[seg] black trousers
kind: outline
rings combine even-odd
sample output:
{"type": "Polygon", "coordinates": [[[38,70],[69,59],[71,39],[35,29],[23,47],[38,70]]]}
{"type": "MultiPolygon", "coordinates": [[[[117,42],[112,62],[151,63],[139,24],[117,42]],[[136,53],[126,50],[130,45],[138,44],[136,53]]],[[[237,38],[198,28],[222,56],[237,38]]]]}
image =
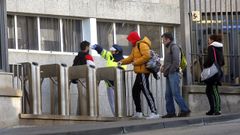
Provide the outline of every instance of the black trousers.
{"type": "Polygon", "coordinates": [[[206,94],[209,102],[210,108],[210,112],[217,112],[221,111],[221,99],[219,94],[218,85],[216,84],[207,84],[206,89],[206,94]]]}
{"type": "Polygon", "coordinates": [[[138,73],[136,77],[132,91],[132,94],[133,98],[136,108],[136,112],[142,112],[141,105],[141,100],[140,96],[141,92],[142,91],[147,101],[148,105],[149,106],[152,113],[156,113],[157,112],[153,96],[149,88],[149,74],[138,73]]]}

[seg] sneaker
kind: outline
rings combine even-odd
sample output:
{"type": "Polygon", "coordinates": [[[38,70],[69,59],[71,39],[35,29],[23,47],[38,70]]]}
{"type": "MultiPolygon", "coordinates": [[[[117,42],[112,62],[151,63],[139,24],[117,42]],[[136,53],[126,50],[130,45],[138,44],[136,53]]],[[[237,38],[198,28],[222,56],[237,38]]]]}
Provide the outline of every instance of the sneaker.
{"type": "Polygon", "coordinates": [[[160,114],[152,113],[147,117],[145,118],[148,119],[157,119],[161,116],[158,115],[160,114]]]}
{"type": "Polygon", "coordinates": [[[191,111],[190,110],[186,112],[180,112],[178,115],[178,117],[188,117],[190,115],[191,111]]]}
{"type": "Polygon", "coordinates": [[[136,118],[143,118],[143,113],[141,112],[137,112],[131,117],[136,118]]]}
{"type": "Polygon", "coordinates": [[[214,115],[221,115],[221,112],[215,112],[214,115]]]}
{"type": "Polygon", "coordinates": [[[167,114],[161,117],[164,118],[171,118],[176,117],[176,116],[175,112],[174,114],[167,114]]]}
{"type": "Polygon", "coordinates": [[[214,112],[213,111],[210,111],[206,112],[206,115],[214,115],[214,112]]]}

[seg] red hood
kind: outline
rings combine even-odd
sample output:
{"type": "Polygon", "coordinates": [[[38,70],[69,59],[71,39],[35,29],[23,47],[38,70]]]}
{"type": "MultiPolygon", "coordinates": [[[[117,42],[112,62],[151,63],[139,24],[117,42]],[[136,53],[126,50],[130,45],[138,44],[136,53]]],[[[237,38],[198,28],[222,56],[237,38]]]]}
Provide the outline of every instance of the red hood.
{"type": "Polygon", "coordinates": [[[133,46],[135,46],[136,42],[140,40],[141,39],[137,32],[132,32],[128,35],[127,40],[132,43],[133,46]]]}

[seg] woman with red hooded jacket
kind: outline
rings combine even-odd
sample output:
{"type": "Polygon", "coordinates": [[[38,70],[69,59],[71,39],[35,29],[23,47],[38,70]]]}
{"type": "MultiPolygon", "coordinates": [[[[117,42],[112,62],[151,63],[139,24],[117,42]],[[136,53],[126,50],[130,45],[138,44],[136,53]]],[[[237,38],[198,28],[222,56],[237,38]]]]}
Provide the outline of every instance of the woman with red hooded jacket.
{"type": "Polygon", "coordinates": [[[151,41],[146,37],[145,36],[142,40],[140,37],[137,32],[132,32],[128,35],[127,40],[132,43],[132,50],[130,55],[126,58],[120,61],[119,64],[123,64],[123,65],[131,63],[134,67],[134,72],[137,74],[132,90],[133,99],[136,107],[136,113],[133,117],[142,118],[143,116],[142,110],[141,107],[141,103],[140,94],[142,91],[147,101],[149,108],[150,106],[151,113],[148,118],[151,119],[155,118],[159,118],[159,114],[157,114],[157,112],[153,96],[149,88],[149,80],[148,80],[150,73],[148,69],[146,68],[145,63],[151,58],[150,53],[151,41]]]}

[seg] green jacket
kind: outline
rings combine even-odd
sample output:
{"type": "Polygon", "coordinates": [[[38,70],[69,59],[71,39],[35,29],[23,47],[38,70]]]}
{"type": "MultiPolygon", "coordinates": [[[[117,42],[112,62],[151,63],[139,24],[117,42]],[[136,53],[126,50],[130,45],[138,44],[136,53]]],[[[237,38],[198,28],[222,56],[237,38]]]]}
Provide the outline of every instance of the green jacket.
{"type": "MultiPolygon", "coordinates": [[[[117,62],[114,61],[114,58],[111,52],[110,51],[106,51],[104,48],[101,53],[102,59],[103,57],[106,61],[107,59],[107,67],[117,67],[118,66],[117,62]]],[[[120,67],[122,67],[122,68],[126,70],[127,66],[125,65],[120,67]]]]}

